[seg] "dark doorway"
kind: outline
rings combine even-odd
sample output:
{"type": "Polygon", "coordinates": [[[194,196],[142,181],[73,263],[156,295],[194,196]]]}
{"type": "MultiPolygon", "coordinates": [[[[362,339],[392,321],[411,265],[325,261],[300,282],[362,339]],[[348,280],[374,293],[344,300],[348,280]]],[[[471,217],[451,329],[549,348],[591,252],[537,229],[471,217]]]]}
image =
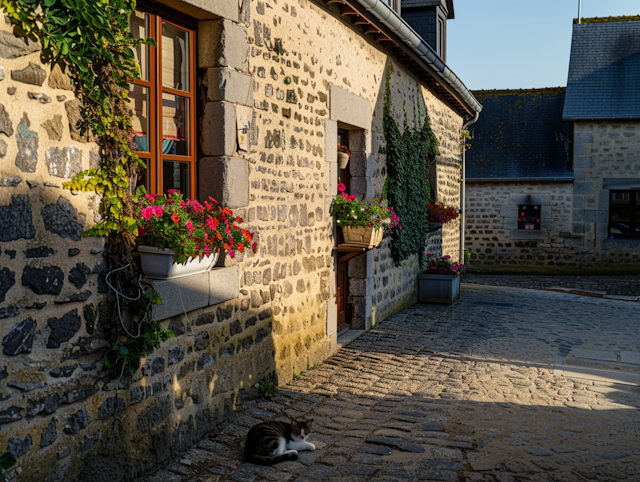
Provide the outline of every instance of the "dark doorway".
{"type": "MultiPolygon", "coordinates": [[[[347,261],[338,263],[337,268],[337,292],[336,299],[338,316],[337,317],[337,329],[338,333],[350,327],[352,316],[352,306],[348,303],[349,293],[349,282],[347,265],[347,261]]],[[[350,189],[350,180],[349,165],[346,169],[338,170],[338,178],[335,182],[342,183],[346,186],[346,192],[349,193],[350,189]]],[[[349,147],[349,138],[348,131],[343,129],[338,129],[338,143],[349,147]]],[[[337,229],[336,245],[343,243],[342,231],[337,229]]]]}

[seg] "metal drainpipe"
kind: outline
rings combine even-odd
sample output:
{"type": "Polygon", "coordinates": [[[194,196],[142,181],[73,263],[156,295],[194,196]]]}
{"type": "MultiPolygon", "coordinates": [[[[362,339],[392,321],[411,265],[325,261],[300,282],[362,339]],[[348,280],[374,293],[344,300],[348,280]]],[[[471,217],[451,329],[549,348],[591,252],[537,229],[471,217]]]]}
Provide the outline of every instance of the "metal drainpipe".
{"type": "MultiPolygon", "coordinates": [[[[465,207],[466,187],[465,177],[466,175],[466,138],[463,145],[462,160],[461,187],[460,230],[460,246],[459,263],[464,264],[465,235],[466,205],[465,207]]],[[[479,112],[476,111],[474,116],[463,124],[462,129],[463,131],[469,126],[477,121],[479,117],[479,112]]]]}

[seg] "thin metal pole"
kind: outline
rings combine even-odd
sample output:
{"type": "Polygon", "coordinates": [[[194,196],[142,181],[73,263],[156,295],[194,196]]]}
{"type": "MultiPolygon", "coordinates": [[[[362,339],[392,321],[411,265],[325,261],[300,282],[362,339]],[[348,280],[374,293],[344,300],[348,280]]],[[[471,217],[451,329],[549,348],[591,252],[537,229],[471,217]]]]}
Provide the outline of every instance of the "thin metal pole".
{"type": "Polygon", "coordinates": [[[581,1],[583,0],[577,0],[579,1],[578,16],[578,23],[581,24],[581,1]]]}

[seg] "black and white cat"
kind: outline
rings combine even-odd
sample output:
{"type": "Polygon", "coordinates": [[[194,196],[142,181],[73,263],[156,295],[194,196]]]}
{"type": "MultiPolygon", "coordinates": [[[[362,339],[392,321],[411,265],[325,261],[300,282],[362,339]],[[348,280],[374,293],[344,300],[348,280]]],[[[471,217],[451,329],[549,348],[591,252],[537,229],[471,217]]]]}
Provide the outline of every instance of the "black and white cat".
{"type": "Polygon", "coordinates": [[[245,458],[248,462],[261,465],[272,465],[284,461],[298,459],[298,451],[308,450],[313,451],[316,447],[311,443],[306,441],[311,431],[312,420],[300,422],[293,419],[290,424],[276,421],[260,423],[252,427],[247,435],[244,452],[245,458]]]}

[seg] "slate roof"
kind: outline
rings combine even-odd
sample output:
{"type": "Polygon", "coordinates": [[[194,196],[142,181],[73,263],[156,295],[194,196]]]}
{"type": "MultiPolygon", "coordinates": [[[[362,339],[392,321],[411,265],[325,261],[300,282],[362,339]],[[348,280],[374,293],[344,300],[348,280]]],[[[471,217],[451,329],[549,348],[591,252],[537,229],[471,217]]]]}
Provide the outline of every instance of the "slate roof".
{"type": "Polygon", "coordinates": [[[640,118],[640,20],[632,21],[614,21],[574,24],[568,79],[563,118],[567,120],[588,119],[619,119],[640,118]]]}
{"type": "Polygon", "coordinates": [[[550,178],[573,179],[573,173],[568,168],[569,159],[563,137],[569,139],[570,123],[562,121],[562,114],[565,97],[565,88],[552,88],[550,89],[492,91],[477,91],[473,93],[483,105],[483,110],[477,123],[470,126],[474,137],[470,142],[471,147],[466,154],[466,179],[497,179],[550,178]]]}

